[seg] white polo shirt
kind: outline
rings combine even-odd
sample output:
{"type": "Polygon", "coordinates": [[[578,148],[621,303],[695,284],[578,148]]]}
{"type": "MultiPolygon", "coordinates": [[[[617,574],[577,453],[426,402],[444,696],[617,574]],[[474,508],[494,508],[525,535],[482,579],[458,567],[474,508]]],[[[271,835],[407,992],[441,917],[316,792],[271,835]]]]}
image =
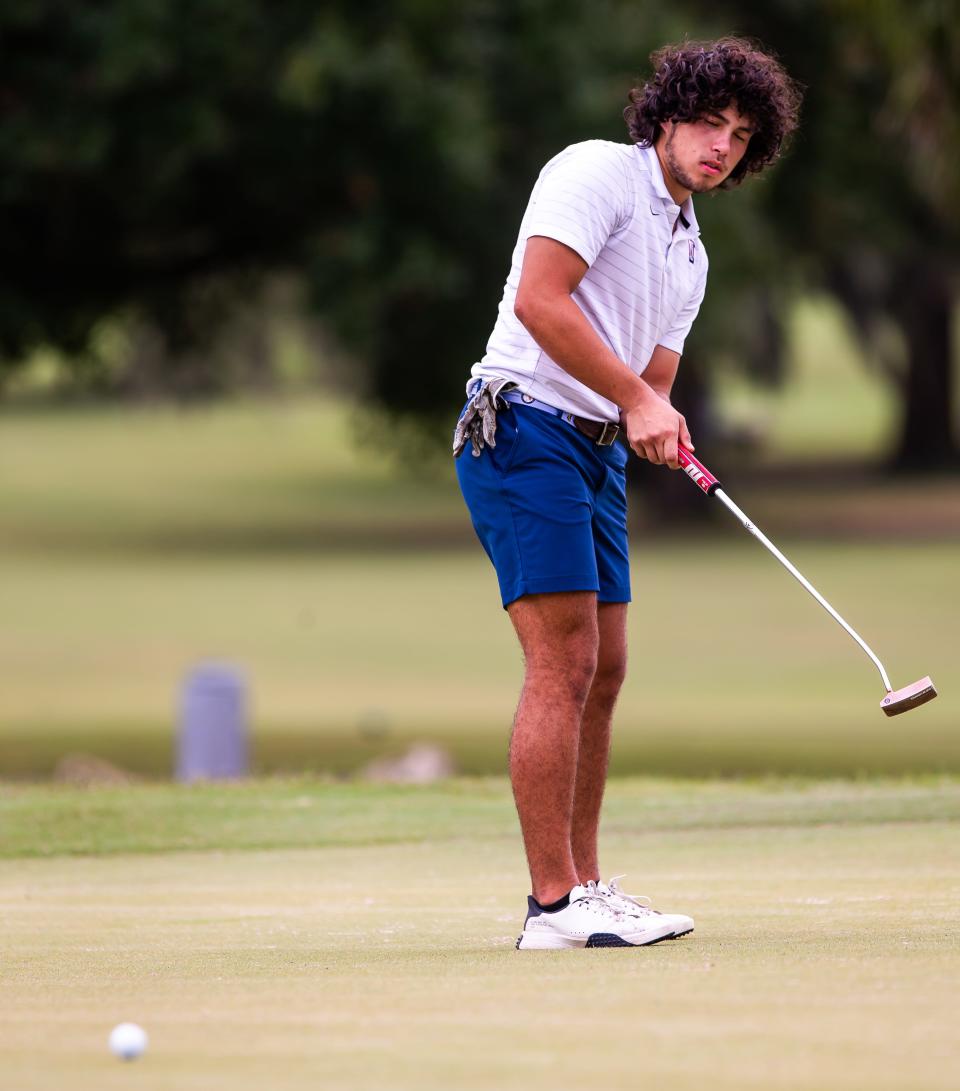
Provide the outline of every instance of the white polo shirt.
{"type": "Polygon", "coordinates": [[[596,140],[570,146],[545,165],[535,185],[524,216],[494,328],[482,360],[471,369],[474,378],[507,377],[518,384],[520,391],[566,412],[597,420],[618,421],[620,408],[568,374],[545,353],[513,313],[527,238],[534,236],[551,237],[576,251],[589,267],[572,296],[605,344],[638,375],[643,373],[657,344],[680,353],[704,295],[708,264],[690,198],[679,208],[668,193],[655,149],[596,140]]]}

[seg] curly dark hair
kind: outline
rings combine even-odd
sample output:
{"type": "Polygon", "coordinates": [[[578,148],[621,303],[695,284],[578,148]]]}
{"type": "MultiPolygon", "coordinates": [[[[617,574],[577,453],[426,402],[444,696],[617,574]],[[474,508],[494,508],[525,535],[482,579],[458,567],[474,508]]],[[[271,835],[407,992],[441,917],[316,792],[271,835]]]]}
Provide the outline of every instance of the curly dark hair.
{"type": "Polygon", "coordinates": [[[741,38],[726,37],[710,42],[686,42],[665,46],[651,54],[654,77],[629,92],[630,105],[623,111],[631,139],[644,145],[653,145],[667,121],[689,122],[733,104],[756,127],[742,159],[719,188],[729,188],[740,183],[748,173],[758,173],[775,161],[797,127],[802,93],[801,86],[788,75],[778,60],[755,43],[741,38]]]}

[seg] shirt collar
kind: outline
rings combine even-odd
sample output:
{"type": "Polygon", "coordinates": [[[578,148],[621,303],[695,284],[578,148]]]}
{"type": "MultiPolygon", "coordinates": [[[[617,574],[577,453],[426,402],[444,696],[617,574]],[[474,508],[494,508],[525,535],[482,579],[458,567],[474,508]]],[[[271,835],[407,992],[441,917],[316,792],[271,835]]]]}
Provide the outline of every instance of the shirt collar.
{"type": "MultiPolygon", "coordinates": [[[[667,189],[660,161],[654,146],[638,146],[638,150],[646,165],[649,174],[654,200],[661,201],[661,208],[669,213],[671,220],[676,216],[677,205],[667,189]]],[[[678,230],[684,230],[694,235],[700,235],[699,226],[694,211],[692,197],[688,197],[679,209],[680,221],[678,230]]]]}

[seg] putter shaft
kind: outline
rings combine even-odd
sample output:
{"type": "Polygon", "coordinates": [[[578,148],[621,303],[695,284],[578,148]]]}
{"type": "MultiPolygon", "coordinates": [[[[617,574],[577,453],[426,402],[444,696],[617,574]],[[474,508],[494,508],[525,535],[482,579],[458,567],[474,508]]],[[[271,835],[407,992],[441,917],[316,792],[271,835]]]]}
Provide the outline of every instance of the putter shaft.
{"type": "Polygon", "coordinates": [[[876,666],[888,695],[893,691],[885,669],[877,656],[862,638],[841,616],[798,570],[749,519],[743,511],[725,494],[717,478],[681,444],[678,449],[680,466],[691,480],[708,496],[716,496],[740,522],[746,530],[766,547],[769,551],[856,642],[876,666]]]}
{"type": "Polygon", "coordinates": [[[722,502],[741,523],[745,529],[766,547],[773,555],[808,592],[841,626],[859,645],[878,669],[887,692],[891,693],[892,689],[888,676],[880,660],[864,640],[860,636],[767,537],[750,521],[746,515],[725,493],[722,488],[713,489],[713,495],[722,502]]]}

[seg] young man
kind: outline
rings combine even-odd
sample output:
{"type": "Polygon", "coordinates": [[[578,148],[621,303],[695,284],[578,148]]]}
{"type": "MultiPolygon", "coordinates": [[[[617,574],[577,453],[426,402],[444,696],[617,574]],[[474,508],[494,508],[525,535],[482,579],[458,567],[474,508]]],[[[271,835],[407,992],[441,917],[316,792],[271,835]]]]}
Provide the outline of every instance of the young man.
{"type": "Polygon", "coordinates": [[[631,91],[625,113],[632,145],[593,140],[569,147],[543,167],[525,212],[496,323],[483,360],[474,366],[454,440],[459,481],[478,536],[496,568],[502,599],[522,645],[526,672],[510,745],[510,772],[533,887],[519,949],[645,945],[693,931],[691,917],[657,912],[600,880],[597,837],[609,750],[611,719],[626,668],[626,611],[630,596],[624,469],[628,450],[612,441],[621,434],[637,456],[677,469],[679,444],[694,447],[683,417],[669,402],[683,346],[704,294],[708,266],[690,195],[733,186],[773,162],[796,125],[800,93],[776,60],[744,40],[724,39],[711,43],[668,46],[653,54],[653,79],[631,91]]]}

